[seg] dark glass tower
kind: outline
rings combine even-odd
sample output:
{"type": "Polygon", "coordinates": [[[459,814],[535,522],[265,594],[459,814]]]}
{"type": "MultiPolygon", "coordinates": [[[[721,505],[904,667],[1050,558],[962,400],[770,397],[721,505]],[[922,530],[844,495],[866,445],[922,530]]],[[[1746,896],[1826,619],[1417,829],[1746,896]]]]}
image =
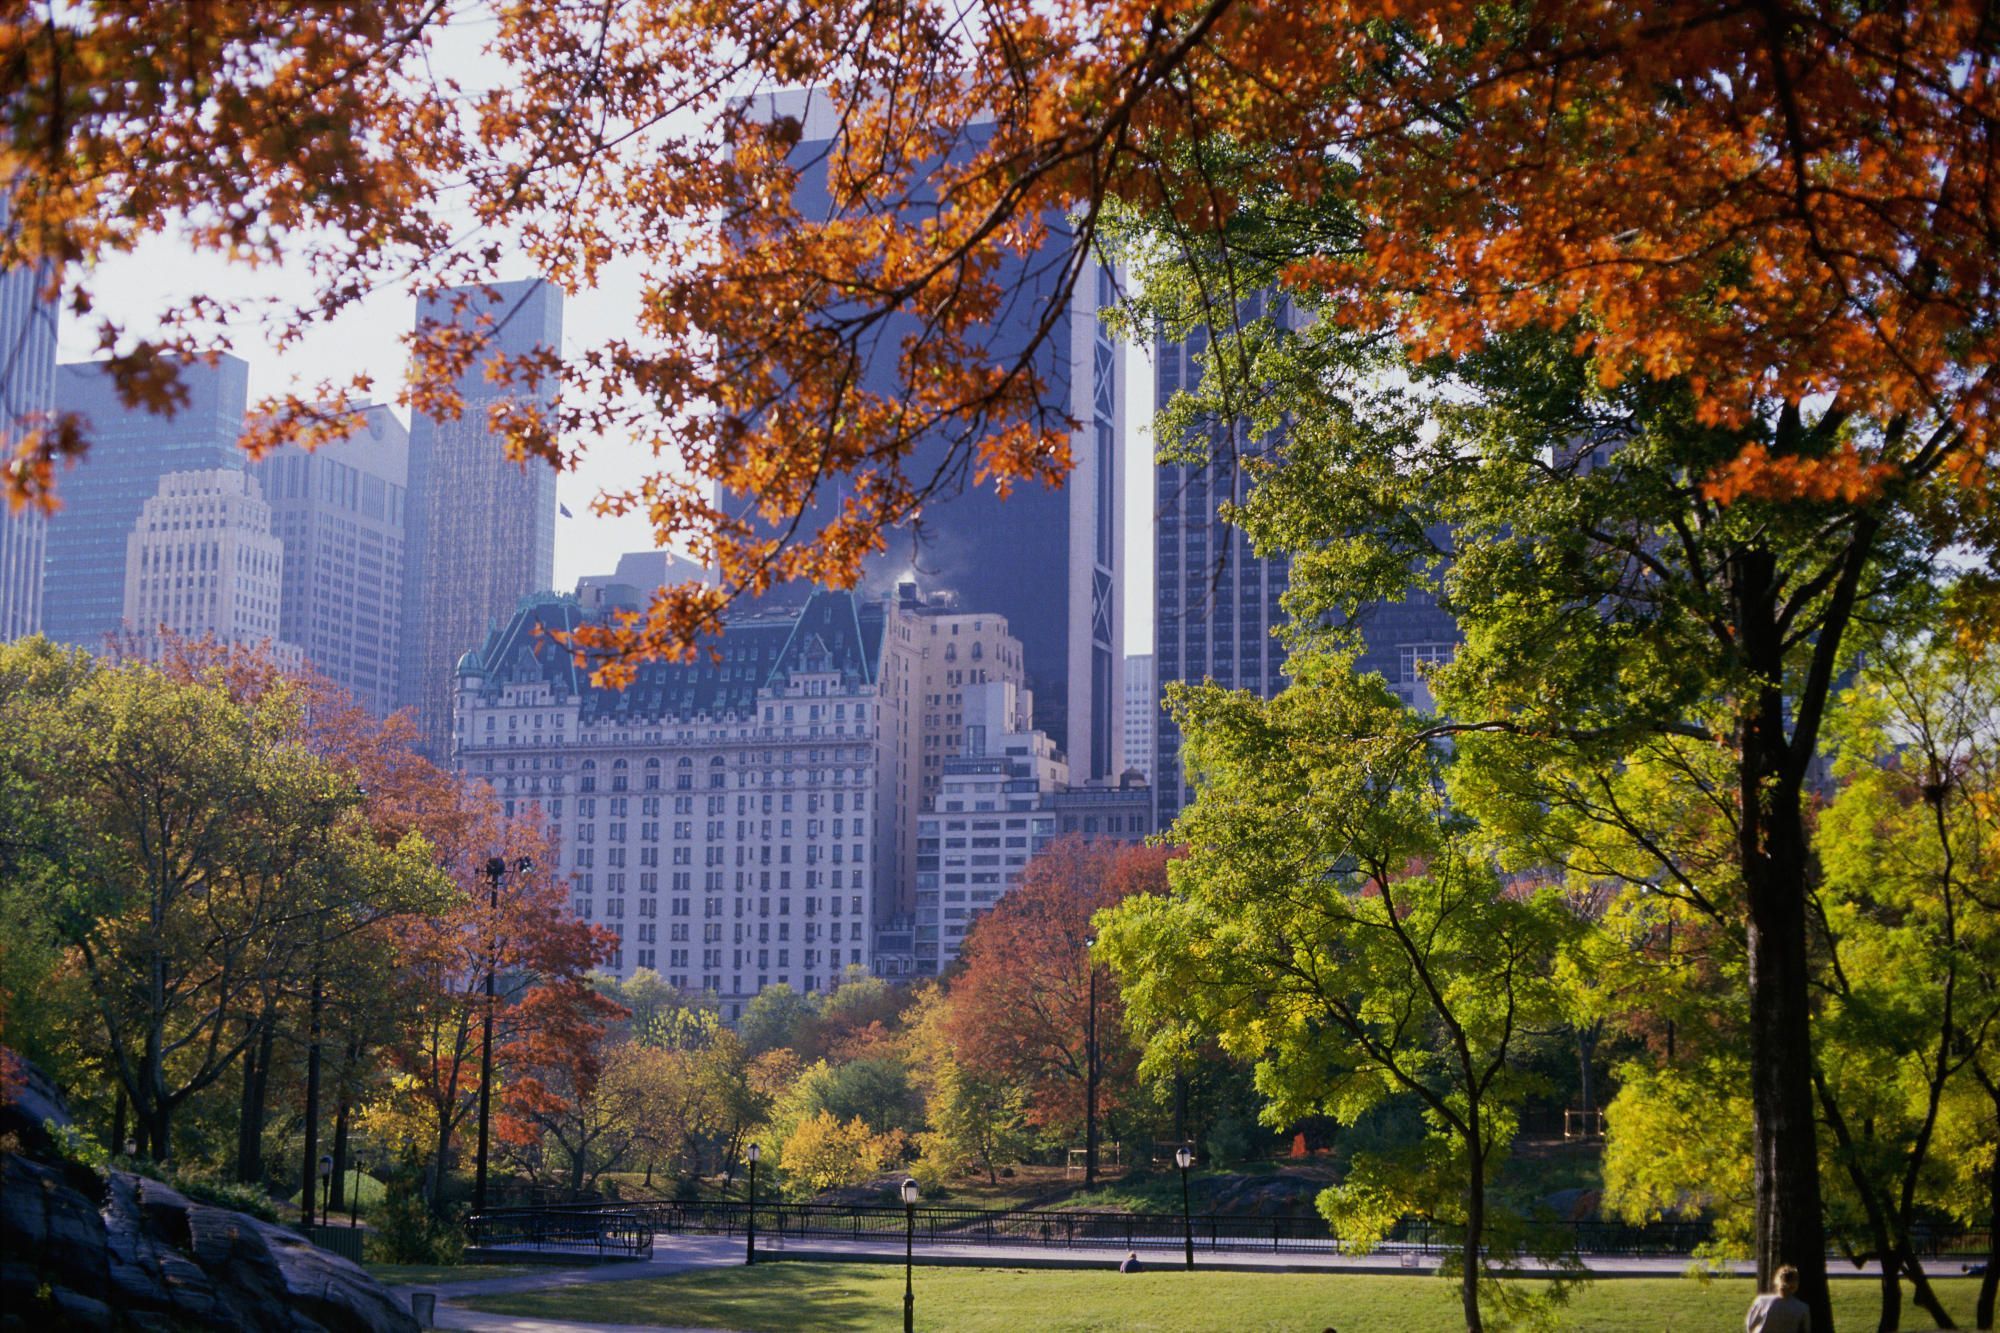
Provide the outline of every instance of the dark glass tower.
{"type": "Polygon", "coordinates": [[[489,353],[475,358],[457,386],[466,408],[455,421],[416,416],[410,428],[405,519],[399,704],[415,711],[420,745],[437,761],[448,757],[455,664],[462,653],[482,642],[489,628],[509,620],[523,597],[551,588],[557,483],[553,468],[541,461],[517,462],[505,458],[502,437],[490,428],[488,410],[515,390],[486,380],[482,365],[494,353],[517,358],[541,348],[561,348],[561,293],[545,281],[492,284],[490,299],[474,288],[464,312],[454,312],[454,291],[426,300],[419,311],[418,326],[456,321],[478,328],[489,353]]]}
{"type": "Polygon", "coordinates": [[[145,501],[156,494],[161,478],[169,473],[243,468],[247,460],[238,447],[246,405],[248,367],[244,361],[224,354],[212,365],[196,360],[178,368],[190,402],[168,416],[122,406],[102,362],[68,364],[58,367],[55,398],[58,410],[82,414],[90,449],[84,461],[57,481],[62,507],[48,522],[42,628],[54,640],[96,651],[120,631],[123,619],[128,537],[145,501]]]}
{"type": "MultiPolygon", "coordinates": [[[[1252,553],[1246,535],[1217,516],[1218,505],[1244,499],[1244,473],[1225,461],[1206,465],[1162,464],[1156,479],[1156,532],[1155,666],[1160,700],[1169,681],[1209,681],[1269,698],[1285,688],[1284,649],[1271,632],[1285,620],[1279,601],[1288,584],[1289,561],[1283,554],[1262,559],[1252,553]]],[[[1449,659],[1459,638],[1454,621],[1426,592],[1412,591],[1405,599],[1367,606],[1359,618],[1364,647],[1357,665],[1362,672],[1379,672],[1399,696],[1415,706],[1429,706],[1421,675],[1426,663],[1449,659]]],[[[1163,711],[1155,722],[1156,754],[1153,781],[1156,829],[1165,829],[1192,798],[1181,762],[1181,734],[1163,711]]],[[[1177,391],[1197,385],[1206,335],[1199,331],[1183,344],[1162,339],[1156,342],[1156,408],[1164,408],[1177,391]]],[[[1245,319],[1263,314],[1261,295],[1246,302],[1245,319]]],[[[1238,440],[1239,451],[1269,446],[1238,440]]]]}
{"type": "MultiPolygon", "coordinates": [[[[1035,368],[1052,400],[1064,402],[1079,428],[1072,436],[1072,471],[1061,488],[1022,486],[1003,502],[989,489],[970,486],[927,504],[917,530],[891,535],[889,550],[868,565],[866,591],[881,596],[909,577],[931,590],[954,593],[961,611],[998,613],[1021,642],[1036,724],[1064,750],[1076,782],[1121,773],[1123,645],[1120,536],[1122,381],[1119,355],[1096,313],[1113,298],[1111,275],[1091,264],[1080,277],[1058,327],[1036,356],[1035,368]]],[[[995,279],[1014,295],[984,338],[993,358],[1012,361],[1046,316],[1069,235],[1058,220],[1043,251],[1002,266],[995,279]]],[[[795,116],[803,123],[797,203],[806,218],[829,215],[833,207],[825,187],[825,161],[835,128],[827,99],[799,90],[769,98],[769,114],[795,116]]],[[[876,355],[863,378],[865,390],[885,394],[896,391],[894,357],[911,323],[889,325],[875,337],[876,355]]],[[[944,444],[919,448],[907,464],[912,476],[930,477],[943,458],[944,444]]],[[[812,517],[834,513],[845,493],[833,483],[822,488],[805,531],[818,527],[812,517]]]]}
{"type": "MultiPolygon", "coordinates": [[[[19,432],[53,407],[57,349],[57,310],[43,294],[44,273],[29,268],[0,272],[0,432],[5,438],[0,457],[10,456],[19,432]]],[[[29,509],[17,512],[0,500],[0,642],[36,633],[42,626],[43,567],[47,522],[29,509]]],[[[6,225],[5,209],[0,207],[0,228],[6,225]]]]}

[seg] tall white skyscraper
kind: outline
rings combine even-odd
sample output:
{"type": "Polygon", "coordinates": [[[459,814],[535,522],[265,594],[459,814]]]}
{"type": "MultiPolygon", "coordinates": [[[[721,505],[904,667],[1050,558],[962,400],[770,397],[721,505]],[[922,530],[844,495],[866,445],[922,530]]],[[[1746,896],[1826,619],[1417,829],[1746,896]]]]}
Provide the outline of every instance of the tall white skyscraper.
{"type": "Polygon", "coordinates": [[[1151,783],[1155,760],[1154,752],[1157,721],[1161,713],[1154,672],[1154,659],[1151,654],[1129,655],[1125,658],[1123,727],[1125,764],[1128,770],[1136,770],[1147,782],[1151,783]]]}
{"type": "Polygon", "coordinates": [[[295,664],[296,648],[280,643],[280,602],[285,548],[271,530],[271,512],[254,477],[233,468],[168,474],[160,480],[155,496],[145,501],[134,529],[128,534],[123,623],[147,655],[158,652],[162,630],[185,640],[211,637],[223,643],[270,644],[284,663],[295,664]]]}

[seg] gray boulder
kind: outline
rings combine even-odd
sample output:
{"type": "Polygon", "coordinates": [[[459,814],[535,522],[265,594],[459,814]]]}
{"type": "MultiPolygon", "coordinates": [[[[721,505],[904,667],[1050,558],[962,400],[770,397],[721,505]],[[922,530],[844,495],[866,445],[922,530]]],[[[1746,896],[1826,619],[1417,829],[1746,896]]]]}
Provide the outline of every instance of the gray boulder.
{"type": "Polygon", "coordinates": [[[236,1333],[416,1333],[418,1326],[379,1283],[351,1261],[312,1245],[296,1233],[242,1213],[193,1201],[160,1182],[118,1170],[105,1177],[56,1157],[43,1122],[70,1123],[59,1097],[31,1068],[15,1085],[13,1102],[0,1104],[0,1119],[25,1151],[0,1153],[0,1333],[52,1330],[108,1330],[171,1333],[191,1328],[236,1333]]]}

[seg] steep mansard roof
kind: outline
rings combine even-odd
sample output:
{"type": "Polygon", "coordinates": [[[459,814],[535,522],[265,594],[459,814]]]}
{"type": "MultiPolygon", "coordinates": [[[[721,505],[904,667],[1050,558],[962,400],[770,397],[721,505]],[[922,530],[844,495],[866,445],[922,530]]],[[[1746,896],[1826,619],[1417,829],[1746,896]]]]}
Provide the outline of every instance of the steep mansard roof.
{"type": "Polygon", "coordinates": [[[886,616],[884,605],[840,592],[818,592],[800,609],[752,612],[731,620],[723,633],[703,647],[691,662],[642,664],[633,683],[621,692],[590,685],[587,672],[550,635],[575,629],[591,615],[571,596],[549,595],[527,599],[505,626],[489,632],[484,646],[460,659],[459,674],[483,676],[487,694],[509,684],[545,682],[559,700],[580,696],[584,720],[667,720],[753,712],[760,688],[781,688],[793,674],[833,671],[849,684],[872,684],[877,680],[886,616]]]}

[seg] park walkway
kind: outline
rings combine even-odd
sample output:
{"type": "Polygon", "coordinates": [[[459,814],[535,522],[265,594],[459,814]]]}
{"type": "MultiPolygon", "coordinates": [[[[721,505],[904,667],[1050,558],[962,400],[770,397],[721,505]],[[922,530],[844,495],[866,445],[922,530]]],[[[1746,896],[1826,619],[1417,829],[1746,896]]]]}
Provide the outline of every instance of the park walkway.
{"type": "MultiPolygon", "coordinates": [[[[660,1236],[649,1258],[568,1268],[552,1263],[545,1270],[486,1280],[421,1284],[393,1288],[404,1305],[413,1291],[432,1291],[439,1296],[436,1327],[478,1333],[640,1333],[715,1333],[719,1331],[661,1325],[613,1325],[487,1313],[468,1309],[458,1302],[506,1294],[659,1277],[681,1272],[742,1265],[746,1249],[742,1236],[660,1236]]],[[[1228,1251],[1205,1254],[1197,1249],[1196,1268],[1219,1271],[1420,1275],[1436,1271],[1436,1256],[1420,1256],[1413,1267],[1395,1253],[1366,1256],[1228,1251]]],[[[974,1244],[928,1244],[917,1250],[916,1264],[1011,1268],[1034,1267],[1114,1269],[1126,1253],[1122,1248],[1059,1248],[974,1244]]],[[[759,1262],[806,1261],[896,1263],[903,1259],[902,1244],[885,1240],[839,1241],[769,1241],[759,1238],[759,1262]]],[[[1583,1260],[1594,1278],[1680,1276],[1691,1262],[1684,1257],[1644,1258],[1603,1256],[1583,1260]]],[[[491,1247],[480,1252],[481,1262],[506,1262],[513,1252],[545,1262],[561,1251],[550,1246],[538,1251],[523,1247],[491,1247]]],[[[1154,1248],[1141,1251],[1141,1263],[1151,1270],[1180,1267],[1182,1251],[1154,1248]]],[[[1752,1268],[1741,1264],[1732,1271],[1746,1276],[1752,1268]]]]}

